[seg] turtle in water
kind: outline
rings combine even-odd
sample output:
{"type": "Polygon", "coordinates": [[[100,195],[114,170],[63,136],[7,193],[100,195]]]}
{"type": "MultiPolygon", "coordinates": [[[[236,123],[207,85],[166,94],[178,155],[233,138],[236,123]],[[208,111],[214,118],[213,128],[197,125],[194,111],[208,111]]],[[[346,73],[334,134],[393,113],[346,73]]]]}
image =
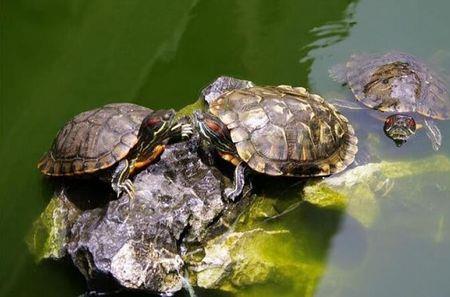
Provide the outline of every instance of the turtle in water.
{"type": "Polygon", "coordinates": [[[296,88],[289,86],[280,86],[250,87],[243,81],[227,77],[221,77],[203,91],[202,95],[206,98],[210,90],[223,90],[222,94],[218,93],[210,99],[208,112],[195,111],[193,117],[194,126],[198,131],[204,147],[213,149],[224,159],[236,166],[234,187],[225,190],[225,196],[232,200],[241,194],[245,183],[245,174],[248,167],[257,172],[273,176],[320,177],[340,172],[353,162],[357,151],[357,139],[353,129],[346,118],[318,95],[308,93],[304,88],[296,88]]]}
{"type": "MultiPolygon", "coordinates": [[[[443,78],[429,68],[426,64],[416,57],[405,53],[393,52],[381,55],[367,54],[352,55],[346,63],[337,65],[330,69],[330,77],[343,84],[347,84],[358,101],[370,108],[391,114],[385,119],[384,131],[399,147],[411,136],[415,133],[415,129],[424,126],[434,149],[438,150],[441,145],[442,137],[439,129],[433,120],[450,120],[450,98],[446,83],[443,78]]],[[[361,106],[343,103],[342,107],[359,108],[361,106]]]]}
{"type": "Polygon", "coordinates": [[[176,123],[174,110],[160,110],[154,111],[148,108],[129,103],[107,104],[102,107],[81,113],[68,121],[58,133],[50,149],[41,159],[38,164],[38,168],[46,176],[83,176],[94,175],[110,182],[113,189],[119,196],[123,190],[132,198],[134,194],[134,185],[128,177],[137,170],[146,166],[158,157],[164,150],[164,143],[169,139],[178,135],[185,136],[192,132],[189,124],[176,123]]]}

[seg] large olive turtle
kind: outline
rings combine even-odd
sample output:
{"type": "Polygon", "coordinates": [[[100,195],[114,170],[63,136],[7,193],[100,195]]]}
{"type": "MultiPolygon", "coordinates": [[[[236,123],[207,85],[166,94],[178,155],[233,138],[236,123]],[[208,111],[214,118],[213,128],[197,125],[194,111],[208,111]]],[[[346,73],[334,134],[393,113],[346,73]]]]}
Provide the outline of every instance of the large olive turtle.
{"type": "MultiPolygon", "coordinates": [[[[408,54],[399,52],[392,52],[380,55],[372,54],[364,54],[352,55],[346,63],[337,65],[330,69],[330,74],[336,81],[348,85],[358,101],[370,108],[392,114],[385,120],[384,129],[387,136],[394,140],[399,147],[415,132],[416,125],[421,127],[423,122],[434,149],[438,150],[441,144],[441,134],[433,119],[440,120],[450,119],[450,99],[448,90],[443,77],[434,72],[423,62],[418,58],[408,54]]],[[[357,105],[350,108],[358,108],[357,105]]]]}
{"type": "Polygon", "coordinates": [[[175,122],[175,110],[162,110],[154,111],[148,108],[129,103],[108,104],[108,105],[79,114],[66,123],[58,133],[50,149],[39,161],[38,167],[44,175],[53,176],[78,176],[95,175],[110,182],[113,189],[119,196],[122,191],[126,191],[130,197],[134,197],[134,187],[129,177],[137,169],[144,167],[154,160],[163,152],[165,141],[179,134],[188,134],[191,126],[175,122]]]}
{"type": "Polygon", "coordinates": [[[193,118],[194,126],[198,130],[204,145],[216,150],[222,158],[235,165],[235,186],[231,189],[226,189],[225,195],[232,200],[242,193],[245,182],[245,169],[249,167],[257,172],[274,176],[319,177],[339,172],[353,162],[357,149],[357,139],[353,129],[346,118],[331,105],[324,101],[320,96],[308,93],[305,89],[286,86],[247,87],[247,83],[228,77],[221,77],[203,91],[204,98],[210,94],[210,90],[224,90],[221,94],[209,98],[209,112],[196,111],[193,118]]]}

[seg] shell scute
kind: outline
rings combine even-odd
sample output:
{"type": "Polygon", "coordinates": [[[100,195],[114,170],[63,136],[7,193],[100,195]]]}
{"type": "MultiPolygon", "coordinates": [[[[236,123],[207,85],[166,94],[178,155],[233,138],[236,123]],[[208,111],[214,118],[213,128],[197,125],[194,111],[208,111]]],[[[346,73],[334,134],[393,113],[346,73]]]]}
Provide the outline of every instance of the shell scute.
{"type": "Polygon", "coordinates": [[[287,86],[279,87],[254,87],[243,90],[230,91],[219,98],[220,103],[212,102],[209,110],[223,121],[230,122],[227,126],[240,158],[248,164],[253,170],[270,175],[307,176],[323,176],[340,171],[353,162],[357,149],[357,140],[352,127],[345,118],[331,105],[325,102],[322,97],[309,93],[302,88],[294,88],[287,86]]]}
{"type": "Polygon", "coordinates": [[[251,140],[255,148],[258,153],[266,158],[276,160],[286,160],[288,156],[288,148],[285,130],[282,128],[273,124],[268,124],[263,127],[253,132],[251,136],[251,140]]]}
{"type": "Polygon", "coordinates": [[[230,135],[232,139],[235,143],[238,142],[249,139],[249,132],[243,127],[237,127],[236,129],[232,129],[230,132],[230,135]]]}
{"type": "Polygon", "coordinates": [[[344,67],[333,67],[330,71],[331,76],[337,80],[346,82],[358,100],[367,106],[374,109],[387,112],[417,112],[425,116],[437,119],[450,119],[450,98],[447,81],[418,58],[408,54],[399,52],[392,52],[382,55],[352,55],[344,67]]]}
{"type": "Polygon", "coordinates": [[[69,175],[89,173],[94,172],[101,169],[108,168],[127,155],[132,147],[137,143],[137,134],[142,121],[152,110],[138,105],[127,103],[107,104],[100,108],[81,113],[69,121],[65,125],[58,133],[49,152],[39,162],[38,167],[42,173],[49,175],[69,175]]]}
{"type": "Polygon", "coordinates": [[[264,110],[261,106],[257,105],[249,109],[245,110],[238,114],[239,121],[241,125],[247,129],[250,132],[263,127],[269,122],[269,119],[264,110]]]}
{"type": "Polygon", "coordinates": [[[291,120],[294,115],[293,114],[284,100],[273,98],[275,99],[269,100],[264,100],[261,104],[271,123],[280,126],[284,126],[291,120]]]}
{"type": "Polygon", "coordinates": [[[238,142],[235,145],[237,150],[239,151],[239,155],[243,161],[248,162],[256,152],[255,148],[253,144],[250,140],[246,140],[238,142]]]}

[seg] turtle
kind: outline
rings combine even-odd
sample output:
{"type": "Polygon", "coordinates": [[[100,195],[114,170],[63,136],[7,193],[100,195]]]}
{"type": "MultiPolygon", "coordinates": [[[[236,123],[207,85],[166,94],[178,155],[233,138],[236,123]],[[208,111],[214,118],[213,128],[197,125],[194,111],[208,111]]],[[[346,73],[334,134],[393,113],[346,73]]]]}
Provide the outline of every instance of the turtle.
{"type": "Polygon", "coordinates": [[[209,95],[208,90],[224,90],[210,98],[208,111],[196,110],[193,115],[193,126],[200,136],[201,144],[209,154],[215,151],[220,157],[236,166],[234,172],[234,185],[230,188],[225,189],[225,196],[233,201],[242,193],[248,171],[274,176],[311,177],[321,177],[340,172],[353,162],[357,151],[357,138],[351,125],[345,117],[318,95],[309,93],[305,88],[284,85],[276,86],[251,86],[235,78],[221,77],[202,91],[202,96],[209,95]]]}
{"type": "Polygon", "coordinates": [[[97,176],[102,180],[110,182],[113,190],[119,195],[124,191],[132,198],[134,197],[134,186],[129,177],[137,170],[146,166],[156,159],[164,150],[164,145],[167,140],[178,135],[185,136],[190,133],[190,125],[178,123],[175,119],[175,113],[174,109],[154,111],[145,107],[130,103],[113,103],[98,108],[80,113],[67,122],[59,131],[50,148],[39,161],[37,167],[46,176],[75,176],[82,177],[97,176]]]}
{"type": "MultiPolygon", "coordinates": [[[[450,98],[444,77],[431,69],[427,64],[417,57],[406,53],[394,51],[382,54],[353,54],[345,64],[338,64],[330,69],[330,76],[338,82],[348,85],[357,100],[365,106],[389,115],[384,121],[384,133],[399,146],[406,142],[409,137],[415,133],[416,128],[424,127],[434,150],[438,150],[442,142],[441,133],[434,120],[450,120],[450,98]]],[[[355,109],[363,107],[357,104],[344,103],[340,107],[347,107],[355,109]]]]}

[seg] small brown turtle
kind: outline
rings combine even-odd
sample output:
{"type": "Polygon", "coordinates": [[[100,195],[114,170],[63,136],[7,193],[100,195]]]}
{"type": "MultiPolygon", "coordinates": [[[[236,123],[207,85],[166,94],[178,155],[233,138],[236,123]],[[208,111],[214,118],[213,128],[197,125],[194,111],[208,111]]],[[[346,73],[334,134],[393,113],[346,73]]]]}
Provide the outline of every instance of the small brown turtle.
{"type": "Polygon", "coordinates": [[[94,175],[110,182],[113,189],[119,196],[122,191],[126,191],[130,197],[134,197],[134,185],[128,177],[138,169],[145,167],[159,156],[164,150],[164,144],[168,139],[180,134],[190,134],[190,125],[175,124],[175,110],[162,110],[154,111],[145,107],[129,103],[118,103],[116,104],[109,104],[99,108],[81,113],[68,121],[58,133],[50,149],[41,159],[38,164],[38,168],[44,175],[53,176],[81,176],[94,175]]]}
{"type": "Polygon", "coordinates": [[[245,182],[245,169],[249,167],[257,172],[274,176],[318,177],[340,172],[353,162],[357,149],[357,139],[348,120],[331,105],[324,101],[320,96],[308,93],[304,88],[295,88],[288,86],[247,87],[247,83],[228,77],[221,77],[205,89],[202,93],[205,98],[209,98],[209,112],[195,111],[193,118],[194,126],[198,130],[204,145],[217,151],[221,157],[235,165],[235,186],[231,189],[226,189],[225,195],[232,200],[242,193],[245,182]],[[223,90],[222,94],[218,93],[211,97],[209,90],[223,90]]]}
{"type": "MultiPolygon", "coordinates": [[[[391,52],[380,55],[372,55],[366,54],[352,55],[346,63],[337,65],[330,69],[330,75],[337,81],[347,85],[351,89],[357,100],[366,106],[379,111],[392,114],[386,120],[384,124],[384,131],[399,147],[415,132],[416,122],[418,127],[425,126],[427,134],[431,141],[434,149],[438,150],[441,145],[441,133],[433,120],[450,120],[450,98],[446,83],[443,78],[429,68],[426,64],[416,57],[405,53],[391,52]]],[[[348,103],[340,104],[342,107],[361,108],[357,105],[352,105],[348,103]]]]}

